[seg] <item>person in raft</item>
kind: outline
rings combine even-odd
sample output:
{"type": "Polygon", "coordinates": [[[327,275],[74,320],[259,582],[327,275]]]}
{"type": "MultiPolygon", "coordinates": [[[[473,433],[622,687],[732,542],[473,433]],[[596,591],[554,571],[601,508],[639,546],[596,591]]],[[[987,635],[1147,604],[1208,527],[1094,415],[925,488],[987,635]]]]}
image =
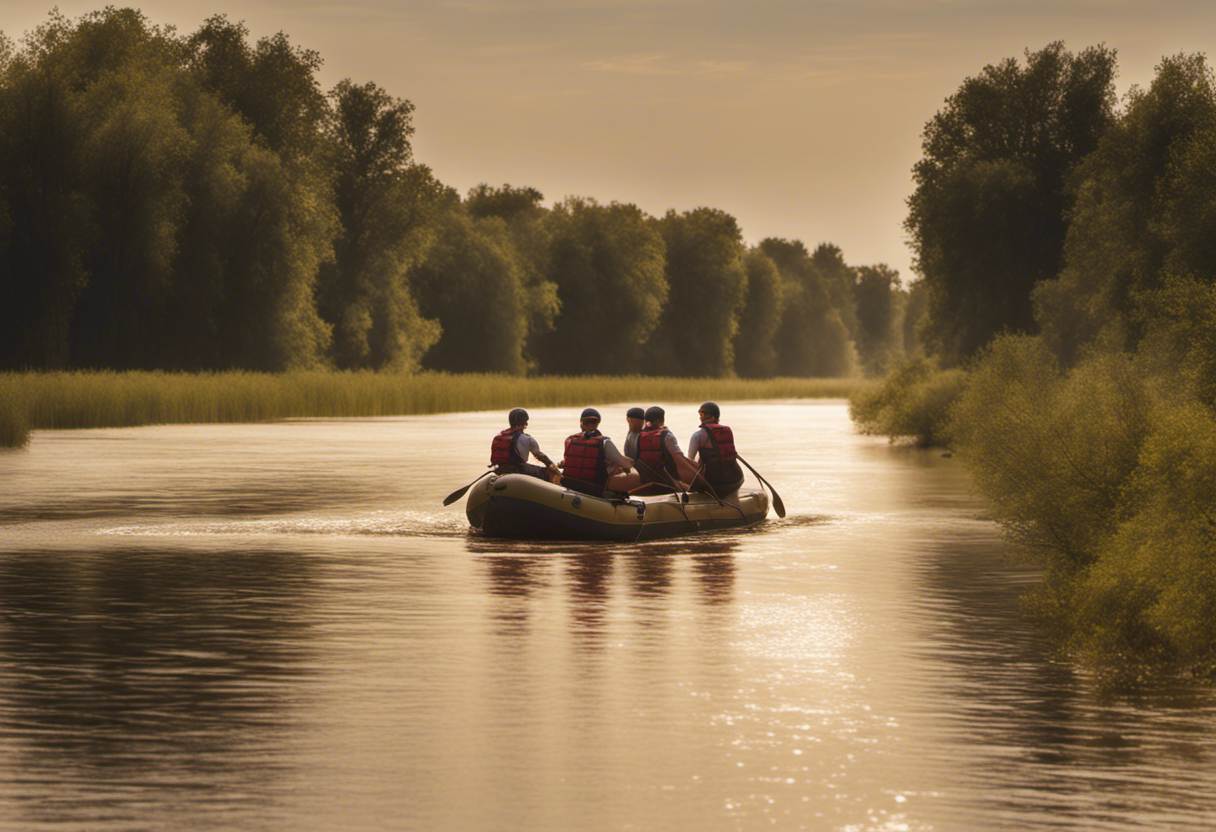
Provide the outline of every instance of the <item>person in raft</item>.
{"type": "Polygon", "coordinates": [[[633,467],[633,460],[623,456],[608,437],[604,436],[598,429],[601,419],[599,412],[589,407],[582,411],[580,418],[580,431],[566,438],[564,456],[561,466],[563,470],[561,485],[567,488],[594,496],[603,496],[610,465],[626,472],[633,467]]]}
{"type": "MultiPolygon", "coordinates": [[[[632,407],[626,412],[627,434],[623,444],[623,455],[628,459],[634,461],[636,467],[638,438],[644,426],[645,412],[641,407],[632,407]]],[[[610,466],[606,489],[618,492],[628,492],[640,485],[642,481],[637,471],[624,470],[616,466],[610,466]]]]}
{"type": "Polygon", "coordinates": [[[720,409],[715,402],[705,402],[698,410],[701,426],[690,438],[688,456],[689,460],[698,461],[703,469],[701,477],[697,478],[696,486],[701,486],[705,481],[716,496],[723,497],[738,490],[743,481],[743,473],[738,463],[732,431],[729,427],[719,423],[720,409]]]}
{"type": "Polygon", "coordinates": [[[642,484],[657,483],[683,491],[689,489],[687,484],[696,474],[696,467],[682,452],[675,436],[665,425],[665,410],[658,405],[649,407],[645,412],[646,425],[638,440],[637,467],[642,484]]]}
{"type": "Polygon", "coordinates": [[[528,425],[529,415],[523,408],[513,408],[508,415],[509,427],[496,435],[492,440],[490,465],[495,467],[498,474],[516,473],[525,474],[555,482],[560,473],[553,461],[541,451],[537,440],[525,432],[528,425]],[[545,464],[544,468],[528,463],[529,454],[545,464]]]}

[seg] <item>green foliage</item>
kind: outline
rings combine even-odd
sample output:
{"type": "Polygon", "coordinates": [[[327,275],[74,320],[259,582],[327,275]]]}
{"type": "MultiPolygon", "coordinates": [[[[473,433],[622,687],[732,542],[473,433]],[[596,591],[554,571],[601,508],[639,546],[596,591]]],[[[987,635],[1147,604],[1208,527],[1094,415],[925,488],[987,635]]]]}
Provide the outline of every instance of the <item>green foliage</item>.
{"type": "Polygon", "coordinates": [[[1160,287],[1165,265],[1180,275],[1216,265],[1211,258],[1212,213],[1203,207],[1212,173],[1203,166],[1211,161],[1210,141],[1216,126],[1216,86],[1202,56],[1180,56],[1164,59],[1149,90],[1131,92],[1125,112],[1077,172],[1077,199],[1068,233],[1064,265],[1058,279],[1041,285],[1035,292],[1036,313],[1047,342],[1066,365],[1075,362],[1089,344],[1101,349],[1133,348],[1141,334],[1134,321],[1137,294],[1160,287]]]}
{"type": "Polygon", "coordinates": [[[949,428],[952,408],[966,387],[967,375],[961,370],[939,370],[927,360],[920,358],[896,365],[877,387],[860,388],[849,397],[850,416],[863,434],[890,436],[893,441],[898,438],[911,438],[921,447],[947,446],[951,440],[949,428]]]}
{"type": "Polygon", "coordinates": [[[776,264],[782,278],[782,317],[775,341],[778,358],[778,372],[785,375],[830,376],[847,376],[855,370],[856,358],[847,327],[832,302],[827,283],[816,267],[805,246],[801,242],[768,237],[760,243],[759,249],[776,264]]]}
{"type": "Polygon", "coordinates": [[[411,278],[423,314],[436,318],[443,329],[441,338],[425,355],[424,366],[430,369],[467,372],[478,370],[519,374],[525,370],[523,351],[528,326],[527,295],[506,222],[496,217],[476,221],[458,207],[444,219],[425,261],[415,270],[411,278]]]}
{"type": "Polygon", "coordinates": [[[863,370],[868,375],[882,375],[902,352],[902,335],[901,330],[904,297],[901,291],[898,272],[883,264],[857,268],[854,290],[857,323],[855,340],[863,370]]]}
{"type": "Polygon", "coordinates": [[[33,55],[23,51],[6,61],[0,95],[0,291],[5,299],[0,305],[0,367],[64,367],[70,363],[71,323],[79,296],[88,281],[83,258],[92,235],[91,211],[83,191],[82,117],[75,97],[71,95],[67,75],[56,67],[40,65],[35,54],[61,37],[61,18],[56,17],[30,35],[33,55]]]}
{"type": "Polygon", "coordinates": [[[742,234],[735,218],[717,209],[700,208],[681,214],[671,211],[658,223],[666,248],[666,275],[669,291],[660,320],[645,351],[645,364],[658,375],[722,376],[734,371],[734,341],[746,295],[747,274],[744,268],[742,234]]]}
{"type": "Polygon", "coordinates": [[[910,198],[906,225],[928,293],[929,307],[924,333],[935,354],[948,363],[964,362],[1002,331],[1032,331],[1035,325],[1030,293],[1035,284],[1058,274],[1071,202],[1065,183],[1075,167],[1096,145],[1113,120],[1115,53],[1100,46],[1073,55],[1054,42],[1038,52],[1027,53],[1024,67],[1012,59],[985,67],[979,75],[967,79],[924,129],[923,157],[914,168],[915,191],[910,198]]]}
{"type": "Polygon", "coordinates": [[[845,262],[842,250],[838,246],[828,243],[820,243],[811,255],[811,265],[818,274],[828,295],[830,303],[848,332],[850,338],[858,339],[860,325],[856,305],[854,270],[845,262]]]}
{"type": "Polygon", "coordinates": [[[664,240],[638,207],[614,202],[604,207],[593,200],[570,198],[554,207],[545,220],[551,241],[549,278],[557,287],[561,308],[554,331],[539,339],[538,354],[541,369],[548,373],[610,372],[641,369],[641,347],[655,330],[668,295],[664,240]]]}
{"type": "Polygon", "coordinates": [[[739,227],[727,213],[708,207],[654,221],[634,206],[570,199],[549,210],[535,188],[477,185],[463,201],[412,158],[413,105],[372,83],[340,82],[327,96],[319,84],[320,56],[279,33],[254,40],[245,25],[217,14],[187,36],[153,24],[138,10],[109,7],[73,20],[55,11],[16,48],[0,34],[0,342],[0,368],[155,368],[196,371],[238,368],[271,371],[324,367],[410,371],[422,365],[512,372],[640,370],[688,374],[825,375],[852,372],[855,321],[850,270],[837,247],[824,243],[811,255],[797,242],[795,263],[745,265],[739,227]]]}
{"type": "Polygon", "coordinates": [[[527,338],[524,349],[525,363],[534,368],[538,341],[545,334],[553,331],[561,306],[556,283],[548,279],[550,259],[550,225],[546,220],[548,212],[541,204],[544,195],[534,188],[518,188],[507,185],[496,188],[483,184],[471,189],[465,200],[465,207],[473,217],[481,219],[497,218],[505,222],[520,270],[520,277],[525,298],[524,307],[527,318],[527,338]]]}
{"type": "Polygon", "coordinates": [[[928,306],[928,296],[927,289],[923,281],[917,281],[910,286],[904,301],[904,310],[900,325],[903,353],[910,357],[922,357],[926,351],[921,331],[925,322],[928,306]]]}
{"type": "Polygon", "coordinates": [[[1117,515],[1121,490],[1134,468],[1148,427],[1153,396],[1131,359],[1121,354],[1099,355],[1065,375],[1042,340],[1026,336],[1005,336],[997,340],[971,374],[966,392],[955,407],[950,435],[972,469],[978,489],[989,499],[994,513],[1014,539],[1072,567],[1091,563],[1117,515]]]}
{"type": "Polygon", "coordinates": [[[335,203],[342,230],[334,244],[334,260],[321,269],[319,292],[322,316],[334,327],[334,359],[339,367],[414,370],[422,354],[439,339],[439,325],[420,316],[407,279],[411,268],[421,261],[431,240],[430,221],[444,198],[455,199],[431,178],[429,170],[412,164],[411,145],[413,104],[390,95],[374,83],[359,85],[343,80],[333,91],[334,114],[331,127],[331,163],[335,176],[335,203]]]}
{"type": "Polygon", "coordinates": [[[1190,668],[1216,669],[1216,499],[1216,419],[1211,410],[1195,404],[1160,410],[1123,494],[1121,519],[1094,566],[1081,573],[1072,587],[1071,621],[1076,647],[1105,664],[1115,659],[1135,670],[1151,659],[1190,668]]]}
{"type": "Polygon", "coordinates": [[[767,378],[776,375],[778,362],[774,341],[781,322],[782,302],[782,280],[775,263],[759,249],[751,249],[744,256],[744,265],[747,275],[747,292],[734,347],[736,372],[744,377],[767,378]]]}
{"type": "Polygon", "coordinates": [[[248,42],[248,30],[244,23],[233,23],[221,14],[209,18],[185,42],[190,67],[203,86],[250,125],[258,141],[290,163],[309,160],[318,149],[328,109],[316,75],[323,63],[316,51],[294,47],[283,33],[260,39],[252,47],[248,42]]]}

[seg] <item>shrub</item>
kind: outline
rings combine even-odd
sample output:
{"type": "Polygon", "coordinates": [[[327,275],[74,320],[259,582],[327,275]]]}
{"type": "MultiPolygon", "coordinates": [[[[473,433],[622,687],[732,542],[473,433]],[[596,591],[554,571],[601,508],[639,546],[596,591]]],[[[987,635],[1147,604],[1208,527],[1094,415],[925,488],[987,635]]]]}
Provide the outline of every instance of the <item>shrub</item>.
{"type": "Polygon", "coordinates": [[[966,387],[968,376],[961,370],[939,370],[922,358],[905,362],[892,371],[876,388],[861,388],[850,397],[850,414],[863,434],[889,435],[893,441],[897,438],[913,438],[919,446],[946,446],[949,441],[949,416],[951,408],[966,387]]]}
{"type": "Polygon", "coordinates": [[[953,410],[950,432],[974,476],[977,487],[990,503],[994,515],[1016,541],[1061,561],[1065,571],[1093,562],[1104,539],[1113,531],[1123,487],[1134,470],[1148,426],[1151,399],[1148,386],[1129,357],[1117,354],[1097,356],[1064,376],[1042,339],[1026,336],[1004,336],[996,340],[972,372],[967,389],[953,410]]]}

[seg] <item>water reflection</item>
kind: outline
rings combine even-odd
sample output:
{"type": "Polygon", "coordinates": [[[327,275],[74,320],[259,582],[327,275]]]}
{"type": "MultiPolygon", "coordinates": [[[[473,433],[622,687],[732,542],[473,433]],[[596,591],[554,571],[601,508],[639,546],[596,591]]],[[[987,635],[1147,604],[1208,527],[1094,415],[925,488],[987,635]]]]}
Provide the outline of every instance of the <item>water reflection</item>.
{"type": "Polygon", "coordinates": [[[922,659],[951,670],[925,676],[924,702],[956,701],[957,706],[937,717],[948,736],[973,743],[978,762],[964,775],[966,803],[982,793],[984,799],[968,807],[975,819],[995,811],[1019,825],[1032,825],[1046,809],[1061,822],[1096,828],[1106,822],[1119,827],[1130,812],[1149,826],[1187,826],[1211,804],[1214,789],[1210,774],[1216,761],[1210,739],[1216,704],[1190,687],[1171,684],[1137,692],[1134,698],[1111,696],[1057,655],[1048,635],[1020,611],[1019,598],[1038,579],[1034,567],[1009,558],[1008,550],[993,540],[971,539],[962,544],[925,543],[930,556],[918,561],[920,626],[926,630],[922,659]]]}
{"type": "MultiPolygon", "coordinates": [[[[308,610],[301,602],[310,584],[308,566],[286,553],[266,551],[191,552],[122,550],[65,557],[44,553],[10,553],[0,560],[0,597],[4,598],[0,651],[10,669],[0,682],[0,722],[21,761],[24,785],[3,790],[40,821],[78,822],[123,812],[127,797],[122,784],[146,778],[172,785],[177,793],[199,787],[198,767],[206,765],[212,786],[228,778],[249,782],[279,778],[281,765],[250,767],[251,746],[265,747],[293,725],[293,708],[308,677],[308,610]],[[59,806],[47,802],[41,783],[59,782],[68,770],[83,796],[59,806]]],[[[158,794],[134,794],[129,799],[156,805],[158,794]]]]}
{"type": "MultiPolygon", "coordinates": [[[[439,509],[456,467],[479,470],[485,448],[467,439],[500,430],[501,413],[309,424],[171,428],[39,435],[30,449],[0,462],[0,829],[328,829],[342,828],[495,829],[835,829],[1208,828],[1216,805],[1213,696],[1199,685],[1106,701],[1057,655],[1016,605],[1033,572],[1003,559],[1004,548],[954,461],[854,435],[841,403],[732,405],[732,427],[748,440],[748,456],[781,490],[791,515],[753,529],[635,545],[504,542],[468,534],[459,507],[439,509]]],[[[571,412],[539,409],[531,427],[540,438],[565,435],[571,412]]],[[[668,412],[680,424],[695,419],[694,406],[668,412]]]]}

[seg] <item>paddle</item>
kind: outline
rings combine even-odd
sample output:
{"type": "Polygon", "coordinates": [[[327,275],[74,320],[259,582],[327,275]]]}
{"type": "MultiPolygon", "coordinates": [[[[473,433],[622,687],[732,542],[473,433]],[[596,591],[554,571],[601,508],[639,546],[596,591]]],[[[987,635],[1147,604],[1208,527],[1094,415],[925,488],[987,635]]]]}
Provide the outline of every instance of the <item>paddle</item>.
{"type": "Polygon", "coordinates": [[[494,468],[486,471],[470,483],[448,495],[443,501],[444,506],[450,505],[463,497],[470,487],[486,476],[494,472],[494,468]]]}
{"type": "Polygon", "coordinates": [[[785,507],[780,497],[771,484],[766,480],[741,456],[736,453],[736,459],[748,468],[757,478],[763,485],[767,487],[772,494],[774,508],[779,518],[784,518],[786,515],[785,507]]]}

